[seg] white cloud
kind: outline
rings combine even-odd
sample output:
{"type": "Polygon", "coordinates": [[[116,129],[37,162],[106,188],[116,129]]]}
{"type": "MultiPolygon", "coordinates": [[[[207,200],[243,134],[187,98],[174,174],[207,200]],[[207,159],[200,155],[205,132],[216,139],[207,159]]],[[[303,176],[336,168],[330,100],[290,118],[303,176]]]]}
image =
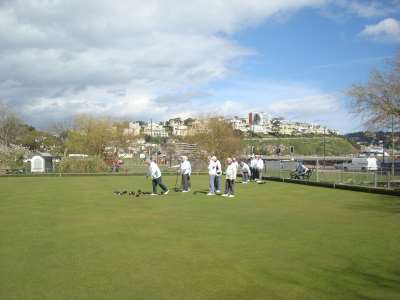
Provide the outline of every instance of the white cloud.
{"type": "Polygon", "coordinates": [[[378,0],[329,0],[329,5],[324,6],[321,10],[323,16],[327,17],[341,23],[355,19],[354,17],[365,19],[373,19],[378,18],[387,17],[391,15],[395,15],[400,9],[400,2],[397,0],[380,1],[378,0]]]}
{"type": "Polygon", "coordinates": [[[276,115],[290,116],[294,117],[298,119],[304,118],[308,118],[313,116],[320,115],[335,113],[339,111],[340,107],[338,100],[334,95],[321,93],[319,94],[314,94],[307,96],[293,99],[289,99],[272,103],[269,107],[269,111],[276,115]]]}
{"type": "MultiPolygon", "coordinates": [[[[222,111],[231,114],[239,114],[248,109],[254,110],[261,106],[266,109],[274,109],[262,102],[267,98],[270,105],[274,100],[285,101],[298,101],[303,108],[315,98],[324,99],[326,105],[329,97],[320,91],[292,83],[265,83],[269,90],[248,82],[236,83],[246,93],[234,88],[231,92],[225,89],[223,97],[211,90],[204,93],[208,82],[226,78],[245,57],[255,54],[253,50],[243,47],[233,39],[233,34],[249,26],[254,26],[270,18],[294,12],[305,7],[320,7],[337,5],[330,0],[232,0],[226,1],[204,0],[143,0],[57,0],[53,1],[31,0],[0,1],[0,101],[5,101],[19,110],[27,120],[39,125],[67,117],[80,112],[106,114],[119,117],[164,119],[174,115],[204,114],[222,111]]],[[[380,4],[362,5],[357,1],[342,1],[342,5],[364,16],[375,15],[384,9],[380,4]]],[[[289,115],[291,111],[280,103],[277,107],[289,115]]]]}
{"type": "Polygon", "coordinates": [[[214,91],[213,98],[218,99],[209,107],[198,107],[193,111],[201,111],[202,108],[210,111],[214,111],[228,117],[235,116],[246,116],[249,111],[261,111],[273,117],[283,117],[289,120],[314,122],[340,130],[342,132],[358,129],[359,125],[350,115],[344,104],[344,100],[342,95],[336,93],[326,92],[319,89],[308,83],[283,82],[268,80],[259,80],[253,79],[231,84],[236,88],[223,89],[214,91]]]}
{"type": "Polygon", "coordinates": [[[391,18],[386,18],[378,23],[371,25],[367,25],[361,33],[361,35],[372,38],[378,40],[392,42],[400,42],[400,22],[395,19],[391,18]]]}
{"type": "Polygon", "coordinates": [[[221,115],[228,117],[235,116],[244,116],[251,111],[261,111],[275,117],[279,116],[294,120],[303,120],[330,119],[333,115],[336,122],[340,123],[342,119],[347,117],[347,112],[341,101],[341,96],[334,93],[330,93],[322,91],[311,84],[303,83],[275,81],[273,80],[263,80],[252,78],[242,79],[228,82],[229,88],[208,89],[207,93],[199,94],[198,98],[191,96],[185,101],[180,102],[172,108],[168,108],[165,112],[167,116],[175,116],[174,109],[185,112],[182,116],[221,115]]]}
{"type": "MultiPolygon", "coordinates": [[[[114,1],[98,0],[61,0],[53,1],[23,0],[9,1],[0,1],[0,99],[20,109],[28,119],[33,120],[35,115],[53,116],[54,119],[78,112],[87,111],[115,115],[148,116],[143,111],[151,110],[153,114],[160,114],[174,105],[174,100],[164,101],[164,109],[159,109],[155,102],[160,99],[166,99],[165,95],[174,95],[214,80],[224,78],[232,71],[234,63],[240,62],[242,58],[253,54],[253,50],[244,48],[232,39],[232,34],[246,27],[255,25],[274,15],[290,12],[308,6],[319,6],[325,4],[325,0],[287,0],[283,1],[245,0],[218,1],[210,0],[180,0],[168,1],[158,0],[138,1],[118,0],[114,1]]],[[[43,117],[38,117],[36,121],[43,121],[43,117]]]]}
{"type": "Polygon", "coordinates": [[[396,8],[399,5],[392,4],[387,2],[383,3],[380,1],[371,1],[367,2],[363,1],[364,2],[356,1],[344,1],[344,5],[347,6],[348,11],[353,13],[363,18],[380,17],[388,15],[396,12],[396,8]]]}

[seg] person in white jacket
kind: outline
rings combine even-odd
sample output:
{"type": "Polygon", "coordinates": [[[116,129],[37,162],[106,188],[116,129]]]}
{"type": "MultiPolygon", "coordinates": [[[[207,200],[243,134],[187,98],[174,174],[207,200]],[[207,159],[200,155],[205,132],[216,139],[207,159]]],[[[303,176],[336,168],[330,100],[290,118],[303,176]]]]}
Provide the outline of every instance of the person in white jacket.
{"type": "Polygon", "coordinates": [[[221,196],[228,197],[235,197],[235,188],[236,172],[235,167],[231,158],[228,158],[227,161],[228,167],[227,165],[226,174],[226,180],[225,191],[223,195],[221,196]]]}
{"type": "Polygon", "coordinates": [[[189,161],[187,157],[188,156],[182,156],[181,159],[180,170],[182,178],[182,192],[189,192],[191,184],[190,183],[190,176],[192,171],[190,162],[189,161]]]}
{"type": "Polygon", "coordinates": [[[164,195],[168,195],[169,191],[167,187],[162,181],[162,175],[160,170],[158,166],[154,161],[150,161],[150,159],[147,159],[144,164],[148,166],[148,176],[151,176],[152,180],[152,186],[153,190],[151,195],[153,196],[157,195],[157,186],[159,185],[163,191],[164,195]]]}
{"type": "Polygon", "coordinates": [[[256,182],[261,182],[262,180],[264,168],[264,162],[260,155],[257,155],[256,158],[257,161],[256,164],[257,175],[256,182]]]}
{"type": "Polygon", "coordinates": [[[222,167],[220,162],[215,156],[212,158],[215,158],[216,168],[215,186],[216,190],[215,192],[217,193],[221,193],[222,175],[222,167]]]}
{"type": "Polygon", "coordinates": [[[239,164],[235,157],[232,158],[232,163],[235,169],[235,179],[237,176],[237,174],[239,170],[239,164]]]}
{"type": "Polygon", "coordinates": [[[240,163],[242,175],[242,183],[244,184],[248,184],[250,181],[251,172],[250,168],[248,164],[242,161],[240,163]]]}
{"type": "Polygon", "coordinates": [[[217,172],[217,167],[216,160],[217,160],[215,156],[211,157],[209,157],[208,174],[209,172],[209,192],[210,193],[206,194],[210,196],[215,195],[215,180],[217,172]]]}

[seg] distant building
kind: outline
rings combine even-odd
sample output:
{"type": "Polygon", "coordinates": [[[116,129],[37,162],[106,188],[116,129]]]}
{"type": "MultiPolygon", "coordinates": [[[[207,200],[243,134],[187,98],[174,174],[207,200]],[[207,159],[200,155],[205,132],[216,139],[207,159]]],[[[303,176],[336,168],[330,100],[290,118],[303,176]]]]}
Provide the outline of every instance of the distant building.
{"type": "Polygon", "coordinates": [[[167,123],[171,133],[174,136],[187,136],[189,132],[189,130],[188,126],[185,125],[183,120],[180,118],[173,118],[175,119],[171,119],[166,122],[167,123]]]}
{"type": "Polygon", "coordinates": [[[157,123],[148,123],[144,128],[144,134],[153,137],[168,137],[168,134],[165,127],[164,126],[157,123]]]}
{"type": "Polygon", "coordinates": [[[124,129],[124,134],[127,135],[139,136],[141,132],[141,128],[142,128],[139,122],[130,122],[128,126],[130,127],[124,129]]]}
{"type": "Polygon", "coordinates": [[[192,125],[188,132],[190,134],[188,135],[193,135],[206,133],[209,131],[208,126],[208,120],[206,119],[197,119],[199,120],[194,120],[192,123],[192,125]]]}
{"type": "Polygon", "coordinates": [[[250,112],[248,116],[249,131],[253,132],[254,133],[264,134],[268,134],[272,132],[272,126],[270,117],[265,114],[266,113],[260,112],[250,112]]]}
{"type": "Polygon", "coordinates": [[[243,132],[247,132],[250,130],[248,120],[245,118],[240,118],[236,116],[235,117],[229,120],[229,121],[232,125],[233,129],[236,130],[243,132]]]}
{"type": "Polygon", "coordinates": [[[187,136],[189,131],[188,128],[188,126],[184,125],[174,125],[172,128],[172,135],[177,136],[187,136]]]}
{"type": "Polygon", "coordinates": [[[277,130],[277,133],[281,135],[294,135],[297,131],[298,133],[298,128],[296,125],[285,120],[281,120],[279,124],[279,126],[277,130]]]}

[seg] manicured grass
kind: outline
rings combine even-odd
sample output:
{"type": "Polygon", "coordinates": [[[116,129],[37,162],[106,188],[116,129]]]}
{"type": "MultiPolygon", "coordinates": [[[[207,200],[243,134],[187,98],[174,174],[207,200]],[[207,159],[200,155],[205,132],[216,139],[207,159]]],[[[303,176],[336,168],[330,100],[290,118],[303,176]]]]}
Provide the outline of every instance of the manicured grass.
{"type": "MultiPolygon", "coordinates": [[[[400,198],[393,197],[272,182],[262,185],[238,185],[237,198],[209,197],[202,193],[171,193],[166,196],[132,198],[112,195],[112,190],[150,190],[150,182],[141,177],[0,178],[0,299],[235,299],[400,299],[400,198]]],[[[207,187],[207,177],[193,175],[193,190],[204,191],[207,187]]],[[[176,178],[171,176],[164,179],[171,188],[176,178]]]]}

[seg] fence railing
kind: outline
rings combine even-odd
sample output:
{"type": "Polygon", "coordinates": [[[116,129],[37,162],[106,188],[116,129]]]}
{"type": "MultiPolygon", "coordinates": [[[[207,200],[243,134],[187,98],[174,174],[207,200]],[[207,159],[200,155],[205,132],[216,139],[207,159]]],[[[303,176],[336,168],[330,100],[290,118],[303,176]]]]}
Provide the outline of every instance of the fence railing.
{"type": "MultiPolygon", "coordinates": [[[[382,188],[391,190],[396,189],[400,189],[400,175],[392,176],[391,172],[382,170],[370,171],[349,171],[341,169],[327,168],[322,168],[317,165],[310,165],[307,167],[311,170],[311,174],[309,177],[299,178],[296,180],[303,180],[315,182],[341,184],[366,187],[382,188]]],[[[284,179],[296,179],[294,175],[294,170],[293,166],[287,167],[284,163],[276,165],[276,162],[274,167],[268,166],[264,170],[264,176],[269,177],[274,177],[284,179]]]]}
{"type": "MultiPolygon", "coordinates": [[[[380,188],[391,190],[400,190],[400,175],[393,176],[390,171],[385,170],[369,171],[348,171],[340,169],[336,169],[331,166],[325,168],[317,164],[306,164],[312,171],[310,177],[299,179],[314,182],[341,184],[356,186],[380,188]]],[[[63,172],[56,169],[50,169],[43,173],[32,173],[26,168],[4,169],[0,169],[0,175],[24,176],[29,175],[57,175],[61,176],[66,175],[130,175],[145,174],[148,168],[142,164],[129,164],[120,166],[117,172],[111,169],[106,172],[97,172],[73,170],[68,172],[63,172]]],[[[293,179],[292,175],[295,169],[295,162],[281,161],[274,161],[270,163],[266,162],[263,175],[267,177],[273,177],[283,179],[293,179]]],[[[160,165],[160,168],[164,175],[171,174],[175,174],[178,170],[167,165],[160,165]]],[[[207,169],[201,164],[193,166],[193,174],[207,174],[207,169]]]]}

